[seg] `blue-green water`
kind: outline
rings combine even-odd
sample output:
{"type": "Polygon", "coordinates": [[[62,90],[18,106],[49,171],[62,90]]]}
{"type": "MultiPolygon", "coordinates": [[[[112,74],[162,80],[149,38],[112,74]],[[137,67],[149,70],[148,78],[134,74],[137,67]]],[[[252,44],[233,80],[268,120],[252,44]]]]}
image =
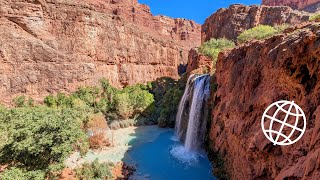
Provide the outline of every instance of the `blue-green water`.
{"type": "MultiPolygon", "coordinates": [[[[209,161],[205,155],[199,156],[201,155],[190,153],[185,151],[181,143],[173,139],[173,131],[169,130],[162,133],[154,140],[149,142],[139,142],[139,136],[134,140],[130,142],[132,148],[125,154],[124,161],[130,164],[134,164],[138,171],[134,174],[140,177],[132,178],[135,179],[166,180],[177,180],[181,179],[188,180],[209,180],[216,179],[211,175],[212,169],[209,161]]],[[[148,134],[143,134],[144,137],[148,134]]]]}

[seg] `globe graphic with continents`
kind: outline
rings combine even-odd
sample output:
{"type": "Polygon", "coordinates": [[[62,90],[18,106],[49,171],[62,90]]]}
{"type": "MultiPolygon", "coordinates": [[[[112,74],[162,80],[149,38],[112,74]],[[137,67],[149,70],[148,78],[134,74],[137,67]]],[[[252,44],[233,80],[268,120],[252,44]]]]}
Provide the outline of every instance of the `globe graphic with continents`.
{"type": "Polygon", "coordinates": [[[281,100],[274,103],[267,107],[262,117],[261,124],[264,135],[275,145],[279,145],[283,146],[290,145],[298,141],[303,135],[305,131],[306,127],[306,119],[305,115],[303,111],[297,104],[292,101],[281,100]]]}

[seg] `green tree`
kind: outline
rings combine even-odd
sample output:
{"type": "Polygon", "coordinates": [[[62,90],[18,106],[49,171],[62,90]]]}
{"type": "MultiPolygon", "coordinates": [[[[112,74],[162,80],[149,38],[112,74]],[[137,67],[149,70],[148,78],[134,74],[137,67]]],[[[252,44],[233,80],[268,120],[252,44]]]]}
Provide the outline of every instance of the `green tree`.
{"type": "Polygon", "coordinates": [[[158,119],[158,125],[161,127],[166,127],[168,126],[173,127],[178,106],[178,105],[183,94],[183,89],[178,85],[176,85],[168,90],[165,94],[161,102],[160,109],[160,116],[158,119]]]}
{"type": "Polygon", "coordinates": [[[117,113],[121,118],[126,119],[130,118],[133,115],[134,111],[133,107],[130,101],[130,97],[128,93],[124,92],[125,93],[117,93],[115,97],[115,108],[117,113]]]}
{"type": "Polygon", "coordinates": [[[78,112],[68,108],[62,109],[54,109],[46,107],[35,107],[33,108],[19,108],[10,110],[6,113],[2,113],[1,116],[5,116],[2,120],[7,131],[8,131],[6,143],[0,148],[0,157],[1,163],[5,163],[5,164],[13,162],[17,165],[28,168],[28,170],[41,170],[46,172],[54,170],[61,170],[63,167],[63,163],[65,159],[75,148],[79,149],[84,154],[88,149],[88,143],[86,134],[82,130],[82,120],[78,112]]]}

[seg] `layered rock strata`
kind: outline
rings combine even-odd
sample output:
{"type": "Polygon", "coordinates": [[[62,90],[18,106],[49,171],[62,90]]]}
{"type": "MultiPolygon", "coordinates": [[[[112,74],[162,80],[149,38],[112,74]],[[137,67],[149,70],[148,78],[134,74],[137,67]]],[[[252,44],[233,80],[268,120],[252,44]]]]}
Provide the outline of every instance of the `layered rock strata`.
{"type": "Polygon", "coordinates": [[[106,78],[114,85],[118,87],[155,80],[160,77],[166,76],[174,78],[178,78],[178,65],[187,63],[189,49],[200,45],[200,25],[186,19],[173,19],[162,16],[152,16],[148,6],[140,4],[135,0],[100,0],[96,1],[84,0],[26,0],[0,0],[0,97],[2,103],[9,103],[13,97],[23,94],[39,100],[50,93],[75,91],[78,87],[97,85],[101,78],[106,78]]]}
{"type": "Polygon", "coordinates": [[[202,26],[202,42],[208,41],[212,38],[225,38],[233,40],[237,38],[239,34],[246,30],[254,27],[260,24],[274,26],[284,24],[292,24],[294,25],[303,22],[308,21],[310,14],[308,13],[296,11],[292,10],[290,7],[280,6],[273,7],[271,6],[247,6],[236,4],[231,6],[228,8],[222,8],[208,18],[202,26]]]}

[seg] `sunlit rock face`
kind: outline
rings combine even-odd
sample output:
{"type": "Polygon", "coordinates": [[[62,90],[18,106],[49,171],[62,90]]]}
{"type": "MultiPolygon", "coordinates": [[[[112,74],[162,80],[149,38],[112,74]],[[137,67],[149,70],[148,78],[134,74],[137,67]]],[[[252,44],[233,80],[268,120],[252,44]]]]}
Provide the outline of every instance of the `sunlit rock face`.
{"type": "Polygon", "coordinates": [[[138,1],[120,0],[32,0],[25,1],[19,0],[0,0],[0,98],[2,103],[9,103],[14,96],[24,94],[38,100],[51,93],[61,91],[70,92],[81,86],[97,85],[101,78],[106,78],[117,87],[150,81],[166,76],[178,79],[178,66],[187,63],[189,49],[200,45],[200,25],[186,19],[174,19],[162,16],[152,16],[148,6],[136,3],[138,1]]]}
{"type": "Polygon", "coordinates": [[[231,179],[320,179],[320,173],[320,93],[320,69],[320,23],[298,25],[284,34],[278,35],[263,41],[254,41],[224,52],[220,54],[217,62],[215,74],[217,91],[214,93],[212,102],[213,106],[210,134],[211,143],[210,148],[214,154],[219,154],[224,161],[225,168],[231,179]],[[261,118],[265,109],[272,103],[281,100],[287,100],[296,102],[304,111],[307,119],[307,127],[305,133],[299,141],[289,146],[276,146],[264,136],[261,126],[261,118]]]}
{"type": "Polygon", "coordinates": [[[221,8],[215,13],[208,17],[205,22],[202,26],[202,42],[208,41],[212,38],[225,38],[235,40],[239,35],[239,34],[246,30],[254,27],[260,24],[273,26],[283,24],[296,24],[310,20],[309,19],[309,13],[294,11],[290,7],[280,6],[273,7],[265,6],[247,6],[236,4],[231,6],[228,8],[221,8]]]}
{"type": "Polygon", "coordinates": [[[263,0],[262,3],[263,5],[274,6],[289,6],[294,9],[303,10],[312,11],[312,9],[315,9],[313,10],[314,12],[317,8],[312,8],[312,6],[317,7],[319,7],[320,1],[320,0],[263,0]]]}

